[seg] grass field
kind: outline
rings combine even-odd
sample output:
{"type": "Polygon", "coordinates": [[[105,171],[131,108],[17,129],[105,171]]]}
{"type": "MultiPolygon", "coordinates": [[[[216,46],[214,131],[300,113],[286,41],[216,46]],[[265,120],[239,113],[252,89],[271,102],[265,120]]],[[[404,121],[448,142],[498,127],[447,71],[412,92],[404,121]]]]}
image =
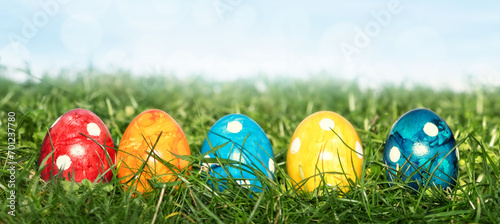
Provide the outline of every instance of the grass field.
{"type": "Polygon", "coordinates": [[[151,223],[156,213],[156,223],[410,223],[445,222],[458,223],[500,223],[499,147],[500,123],[500,88],[478,88],[474,91],[459,93],[446,90],[437,91],[423,87],[406,88],[390,85],[383,86],[375,90],[361,89],[356,83],[320,75],[304,80],[258,78],[226,82],[216,82],[197,77],[180,80],[171,76],[132,77],[126,73],[108,74],[83,72],[75,78],[49,77],[18,84],[0,75],[0,106],[1,130],[0,223],[151,223]],[[60,115],[74,108],[86,108],[98,115],[107,126],[116,145],[131,120],[145,109],[157,108],[169,113],[179,124],[186,134],[192,153],[192,170],[179,188],[167,186],[160,202],[161,188],[148,195],[133,197],[126,193],[116,179],[107,184],[74,184],[56,181],[46,182],[39,179],[38,157],[42,141],[49,127],[60,115]],[[286,173],[286,153],[294,130],[303,119],[312,113],[321,110],[329,110],[341,114],[353,124],[361,138],[365,154],[364,174],[350,192],[342,193],[326,187],[311,193],[295,192],[286,173]],[[405,183],[388,186],[382,161],[382,153],[386,136],[395,120],[407,111],[419,107],[429,108],[439,114],[454,132],[460,153],[458,184],[450,194],[434,189],[422,190],[413,194],[405,183]],[[261,193],[249,193],[248,189],[235,185],[221,193],[212,191],[199,172],[202,160],[200,149],[207,132],[214,122],[228,113],[242,113],[252,118],[264,129],[273,146],[277,167],[275,181],[264,181],[268,189],[261,193]],[[7,186],[10,176],[7,164],[7,134],[8,112],[16,112],[16,203],[15,217],[9,214],[7,186]]]}

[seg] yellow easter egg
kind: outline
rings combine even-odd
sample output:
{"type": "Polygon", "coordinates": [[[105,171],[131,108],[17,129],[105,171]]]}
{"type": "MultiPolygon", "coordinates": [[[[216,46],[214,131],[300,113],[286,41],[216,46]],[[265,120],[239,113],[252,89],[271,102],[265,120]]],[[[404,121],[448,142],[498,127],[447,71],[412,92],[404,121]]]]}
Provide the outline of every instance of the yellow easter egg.
{"type": "Polygon", "coordinates": [[[313,114],[302,121],[294,132],[287,154],[287,171],[295,187],[309,192],[325,183],[329,186],[337,187],[344,191],[348,189],[349,185],[348,179],[355,181],[361,177],[363,158],[363,150],[360,139],[356,131],[349,121],[340,115],[336,113],[328,111],[322,111],[313,114]],[[301,181],[306,180],[305,184],[301,181]]]}

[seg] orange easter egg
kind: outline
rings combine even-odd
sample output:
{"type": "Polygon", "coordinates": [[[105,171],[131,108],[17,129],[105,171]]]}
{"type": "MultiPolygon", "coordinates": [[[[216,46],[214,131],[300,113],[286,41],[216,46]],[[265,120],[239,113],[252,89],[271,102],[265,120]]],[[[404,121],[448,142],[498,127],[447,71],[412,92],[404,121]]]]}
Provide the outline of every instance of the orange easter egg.
{"type": "Polygon", "coordinates": [[[176,155],[191,155],[187,140],[181,128],[171,116],[160,110],[153,109],[147,110],[140,114],[130,123],[122,137],[117,154],[117,162],[119,165],[117,176],[126,189],[133,186],[138,192],[148,192],[152,190],[148,180],[154,178],[154,182],[168,182],[178,180],[176,173],[182,171],[188,166],[189,162],[176,157],[176,155]],[[172,165],[165,165],[168,163],[172,165]]]}
{"type": "Polygon", "coordinates": [[[328,111],[322,111],[313,114],[302,121],[297,128],[292,138],[290,146],[287,155],[287,171],[289,175],[293,180],[294,185],[301,184],[301,190],[312,191],[323,183],[330,186],[338,187],[345,191],[349,185],[348,178],[354,181],[361,176],[363,157],[363,151],[359,137],[353,126],[344,118],[340,115],[336,113],[328,111]],[[301,181],[308,179],[306,183],[301,181]]]}

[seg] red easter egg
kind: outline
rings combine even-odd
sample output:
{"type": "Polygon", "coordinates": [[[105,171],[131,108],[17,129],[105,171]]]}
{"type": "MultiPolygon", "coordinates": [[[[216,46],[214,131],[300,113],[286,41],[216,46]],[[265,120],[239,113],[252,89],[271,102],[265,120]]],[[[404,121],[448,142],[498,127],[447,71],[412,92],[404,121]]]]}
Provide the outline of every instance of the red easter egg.
{"type": "Polygon", "coordinates": [[[56,120],[49,130],[43,141],[39,160],[39,165],[44,167],[41,173],[41,179],[48,180],[59,175],[67,180],[73,180],[77,182],[87,179],[93,182],[97,179],[107,182],[111,180],[113,175],[111,168],[115,163],[116,152],[109,131],[101,119],[96,115],[90,111],[85,109],[74,109],[64,114],[56,120]],[[48,157],[44,164],[41,163],[48,157]]]}

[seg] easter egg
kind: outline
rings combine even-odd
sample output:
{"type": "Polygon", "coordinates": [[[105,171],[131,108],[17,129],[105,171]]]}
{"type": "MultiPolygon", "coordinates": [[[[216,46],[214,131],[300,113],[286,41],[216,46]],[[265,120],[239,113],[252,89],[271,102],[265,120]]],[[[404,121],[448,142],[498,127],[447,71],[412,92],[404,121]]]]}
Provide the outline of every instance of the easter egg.
{"type": "Polygon", "coordinates": [[[231,160],[230,164],[226,163],[217,163],[203,164],[210,167],[209,175],[217,180],[218,189],[221,191],[226,188],[227,182],[227,178],[234,178],[238,184],[249,188],[255,192],[261,192],[262,187],[261,178],[268,178],[273,179],[273,176],[275,168],[273,150],[270,142],[262,128],[257,123],[247,116],[239,114],[231,114],[225,116],[216,122],[208,132],[201,149],[201,154],[206,154],[204,158],[218,158],[231,160]]]}
{"type": "Polygon", "coordinates": [[[395,122],[388,135],[384,149],[383,162],[389,167],[386,173],[388,181],[395,181],[396,173],[401,173],[401,178],[404,182],[409,178],[409,184],[412,188],[417,189],[426,185],[431,186],[435,185],[444,189],[451,188],[455,185],[458,171],[457,164],[459,154],[457,149],[454,148],[456,144],[453,134],[449,127],[444,120],[435,113],[427,109],[415,109],[408,112],[402,116],[395,122]]]}
{"type": "Polygon", "coordinates": [[[115,152],[114,145],[107,128],[101,119],[96,115],[90,111],[85,109],[73,109],[59,117],[51,126],[43,141],[39,158],[39,165],[44,167],[41,172],[41,179],[48,180],[57,176],[65,178],[67,180],[73,180],[79,182],[86,179],[92,182],[102,180],[108,183],[112,178],[113,174],[110,168],[114,165],[115,159],[115,152]]]}
{"type": "Polygon", "coordinates": [[[349,180],[355,181],[361,177],[363,158],[363,150],[360,139],[356,131],[349,121],[340,115],[336,113],[328,111],[321,111],[313,114],[304,119],[298,126],[293,135],[287,154],[287,172],[292,179],[295,187],[307,191],[312,191],[323,184],[344,190],[348,190],[349,180]]]}
{"type": "Polygon", "coordinates": [[[117,157],[117,162],[119,165],[117,175],[126,190],[131,187],[142,193],[151,191],[153,189],[149,182],[161,183],[179,180],[176,175],[187,168],[190,169],[189,162],[179,158],[175,155],[191,155],[190,149],[185,135],[181,128],[173,118],[163,111],[155,109],[151,109],[143,112],[133,119],[125,131],[118,148],[117,157]]]}

